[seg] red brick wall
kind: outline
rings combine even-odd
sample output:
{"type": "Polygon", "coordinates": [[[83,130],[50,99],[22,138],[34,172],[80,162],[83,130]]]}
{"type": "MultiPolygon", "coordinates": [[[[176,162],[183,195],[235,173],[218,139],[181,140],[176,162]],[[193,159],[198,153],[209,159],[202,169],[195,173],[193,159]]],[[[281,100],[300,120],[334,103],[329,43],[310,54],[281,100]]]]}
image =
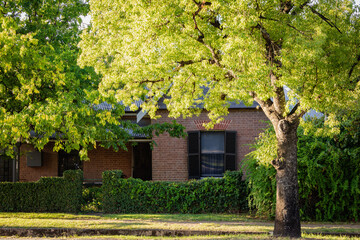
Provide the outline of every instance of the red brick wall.
{"type": "MultiPolygon", "coordinates": [[[[97,181],[97,182],[101,181],[103,171],[108,170],[121,169],[127,177],[130,177],[132,173],[132,149],[131,144],[127,144],[128,151],[120,150],[116,152],[111,149],[107,149],[99,147],[95,150],[88,151],[90,161],[85,161],[83,164],[84,180],[90,182],[97,181]]],[[[42,167],[28,167],[27,165],[26,152],[34,150],[32,146],[28,144],[23,144],[21,147],[21,152],[19,172],[19,180],[23,182],[30,181],[37,181],[43,176],[58,176],[58,153],[52,151],[54,144],[50,143],[45,146],[42,152],[43,163],[42,167]]]]}
{"type": "MultiPolygon", "coordinates": [[[[187,139],[181,139],[169,137],[167,133],[153,139],[158,143],[154,148],[152,155],[152,176],[153,180],[165,180],[182,181],[188,179],[187,154],[187,139]]],[[[268,126],[263,121],[268,120],[261,110],[252,109],[230,110],[229,115],[225,119],[229,123],[220,127],[219,129],[237,131],[237,163],[239,164],[246,154],[250,151],[247,145],[253,142],[264,127],[268,126]]],[[[98,148],[89,152],[90,161],[84,162],[84,178],[89,181],[100,181],[102,172],[106,170],[121,169],[128,178],[132,175],[132,147],[128,144],[128,151],[119,150],[117,153],[110,149],[98,148]]],[[[53,143],[49,143],[43,151],[43,167],[27,167],[25,152],[33,149],[30,145],[24,144],[21,147],[22,155],[20,161],[20,181],[36,181],[42,176],[58,176],[58,153],[52,151],[53,143]]],[[[178,123],[182,124],[186,127],[186,131],[199,130],[196,121],[208,121],[206,113],[203,113],[198,117],[183,119],[177,119],[178,123]]],[[[167,110],[158,111],[163,117],[155,121],[161,123],[173,120],[167,117],[167,110]]]]}
{"type": "MultiPolygon", "coordinates": [[[[167,133],[158,137],[154,137],[154,139],[157,144],[154,148],[152,156],[152,172],[153,180],[165,180],[182,181],[188,179],[187,139],[170,138],[167,133]]],[[[246,154],[250,152],[249,146],[246,145],[254,142],[254,140],[267,125],[268,124],[263,122],[267,120],[265,115],[261,110],[253,109],[229,109],[229,115],[224,119],[229,121],[227,126],[220,126],[220,128],[226,127],[226,130],[237,131],[237,164],[238,166],[246,154]]],[[[204,112],[198,117],[183,119],[177,119],[177,122],[185,126],[187,131],[199,130],[195,121],[207,121],[208,119],[207,114],[204,112]]],[[[158,113],[164,117],[156,120],[158,123],[169,122],[173,119],[167,118],[167,111],[162,110],[158,113]]]]}
{"type": "Polygon", "coordinates": [[[42,152],[42,167],[28,167],[27,165],[26,152],[34,150],[33,146],[28,144],[22,144],[20,150],[19,176],[19,181],[37,181],[42,176],[58,176],[58,154],[52,151],[53,147],[53,143],[48,143],[45,147],[42,152]]]}
{"type": "Polygon", "coordinates": [[[107,149],[100,147],[94,150],[89,151],[88,155],[91,161],[85,161],[83,166],[84,174],[84,180],[91,182],[95,179],[95,181],[99,181],[102,177],[102,172],[106,170],[113,170],[118,169],[122,170],[126,177],[131,177],[132,171],[132,148],[131,144],[127,144],[128,151],[120,150],[116,152],[111,149],[107,149]]]}

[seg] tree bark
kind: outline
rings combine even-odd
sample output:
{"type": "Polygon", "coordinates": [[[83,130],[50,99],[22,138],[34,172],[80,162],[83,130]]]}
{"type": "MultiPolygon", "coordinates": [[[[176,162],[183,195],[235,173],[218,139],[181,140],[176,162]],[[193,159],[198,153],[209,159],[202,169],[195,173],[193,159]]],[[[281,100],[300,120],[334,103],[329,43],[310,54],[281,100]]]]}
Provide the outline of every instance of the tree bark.
{"type": "Polygon", "coordinates": [[[277,189],[276,202],[276,212],[275,219],[274,236],[293,237],[297,238],[301,237],[301,232],[299,208],[298,177],[297,179],[297,128],[299,124],[299,119],[292,121],[283,119],[274,124],[278,143],[278,159],[274,160],[272,163],[276,170],[277,189]]]}

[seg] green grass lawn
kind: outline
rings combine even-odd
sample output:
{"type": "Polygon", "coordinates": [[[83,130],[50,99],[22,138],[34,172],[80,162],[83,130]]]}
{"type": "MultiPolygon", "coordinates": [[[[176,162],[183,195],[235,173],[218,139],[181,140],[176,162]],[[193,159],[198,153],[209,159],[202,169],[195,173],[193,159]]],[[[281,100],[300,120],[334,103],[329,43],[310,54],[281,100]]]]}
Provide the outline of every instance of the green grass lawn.
{"type": "MultiPolygon", "coordinates": [[[[273,222],[252,217],[246,214],[75,214],[53,213],[0,213],[0,228],[8,227],[15,228],[64,228],[87,229],[153,229],[176,230],[224,231],[233,232],[239,232],[240,235],[212,236],[199,236],[179,238],[174,239],[271,239],[267,233],[273,230],[273,222]],[[240,232],[255,232],[259,235],[244,235],[240,232]]],[[[360,233],[360,224],[330,223],[302,223],[303,237],[315,239],[349,239],[345,238],[326,236],[312,236],[310,232],[349,233],[360,233]]],[[[121,239],[138,239],[138,237],[126,236],[122,236],[121,239]]],[[[104,236],[100,239],[111,239],[114,237],[108,236],[104,236]]],[[[148,238],[144,237],[140,239],[157,239],[153,237],[148,238]]],[[[99,238],[97,235],[94,239],[99,238]]],[[[167,239],[163,237],[159,239],[167,239]]]]}

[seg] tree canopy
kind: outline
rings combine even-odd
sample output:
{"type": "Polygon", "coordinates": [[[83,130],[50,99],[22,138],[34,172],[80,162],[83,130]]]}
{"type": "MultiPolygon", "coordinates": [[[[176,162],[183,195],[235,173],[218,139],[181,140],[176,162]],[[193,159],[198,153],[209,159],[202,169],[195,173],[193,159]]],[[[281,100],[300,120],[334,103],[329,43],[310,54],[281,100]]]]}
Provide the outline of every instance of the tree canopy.
{"type": "Polygon", "coordinates": [[[133,100],[146,98],[147,102],[142,107],[148,109],[155,117],[156,101],[165,94],[172,97],[165,102],[173,117],[190,115],[198,110],[191,107],[203,101],[205,109],[212,111],[210,115],[214,120],[227,112],[224,108],[229,101],[240,100],[250,103],[255,98],[268,105],[269,98],[273,100],[278,115],[288,114],[292,110],[284,105],[283,85],[290,88],[288,105],[301,102],[297,112],[306,111],[311,108],[323,111],[335,105],[340,106],[348,105],[350,99],[355,99],[359,86],[359,23],[358,12],[351,1],[218,1],[135,1],[131,3],[124,1],[91,1],[92,28],[84,33],[80,45],[83,50],[79,61],[84,65],[91,65],[104,76],[101,86],[104,95],[114,95],[119,100],[123,100],[130,104],[133,100]],[[203,100],[199,98],[203,93],[203,87],[210,88],[203,100]]]}
{"type": "MultiPolygon", "coordinates": [[[[68,151],[75,149],[80,150],[81,158],[87,158],[87,149],[96,147],[97,141],[102,141],[102,145],[108,147],[112,146],[117,150],[119,146],[126,149],[125,143],[131,136],[128,129],[137,127],[136,125],[123,122],[120,127],[119,121],[124,113],[124,106],[120,105],[113,97],[101,97],[98,90],[100,79],[91,67],[80,68],[77,64],[79,35],[82,30],[82,25],[81,17],[86,15],[89,9],[88,4],[82,0],[26,1],[11,0],[0,2],[0,10],[0,126],[2,133],[0,137],[0,147],[9,154],[13,154],[14,146],[21,141],[33,144],[37,149],[42,149],[51,139],[55,140],[54,150],[64,149],[68,151]],[[96,105],[105,101],[110,105],[111,109],[100,110],[96,105]]],[[[159,130],[172,129],[172,125],[170,124],[159,130]]],[[[142,130],[152,135],[151,128],[142,130]]]]}
{"type": "Polygon", "coordinates": [[[321,111],[330,111],[334,109],[354,107],[359,100],[360,80],[360,27],[359,8],[353,1],[345,0],[336,1],[328,0],[282,0],[268,1],[254,0],[250,1],[232,0],[192,0],[156,1],[144,0],[130,1],[118,0],[112,1],[90,0],[92,27],[82,34],[80,62],[83,66],[90,65],[103,77],[99,85],[101,94],[106,97],[112,96],[128,105],[137,100],[144,100],[141,108],[147,110],[151,117],[157,117],[158,102],[163,96],[171,117],[188,117],[202,112],[197,106],[201,103],[214,123],[222,120],[222,116],[228,113],[229,102],[240,100],[249,104],[256,100],[274,127],[277,141],[278,157],[271,162],[277,172],[277,200],[274,235],[296,237],[301,237],[298,198],[297,161],[297,128],[303,115],[311,108],[321,111]],[[285,95],[285,88],[289,89],[288,100],[285,95]]]}

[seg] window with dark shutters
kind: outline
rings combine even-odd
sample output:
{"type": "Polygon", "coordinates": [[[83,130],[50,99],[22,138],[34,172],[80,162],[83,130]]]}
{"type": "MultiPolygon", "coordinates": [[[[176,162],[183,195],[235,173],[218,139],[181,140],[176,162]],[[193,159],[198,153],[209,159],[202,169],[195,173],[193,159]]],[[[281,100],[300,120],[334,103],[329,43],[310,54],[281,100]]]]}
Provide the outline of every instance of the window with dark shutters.
{"type": "Polygon", "coordinates": [[[234,131],[226,131],[225,134],[225,144],[226,148],[225,157],[225,171],[230,170],[228,171],[232,171],[236,170],[236,132],[234,131]]]}
{"type": "Polygon", "coordinates": [[[192,131],[188,133],[188,163],[189,179],[198,179],[202,177],[218,177],[223,176],[223,173],[227,170],[236,170],[236,131],[215,132],[207,131],[202,132],[198,131],[192,131]]]}

